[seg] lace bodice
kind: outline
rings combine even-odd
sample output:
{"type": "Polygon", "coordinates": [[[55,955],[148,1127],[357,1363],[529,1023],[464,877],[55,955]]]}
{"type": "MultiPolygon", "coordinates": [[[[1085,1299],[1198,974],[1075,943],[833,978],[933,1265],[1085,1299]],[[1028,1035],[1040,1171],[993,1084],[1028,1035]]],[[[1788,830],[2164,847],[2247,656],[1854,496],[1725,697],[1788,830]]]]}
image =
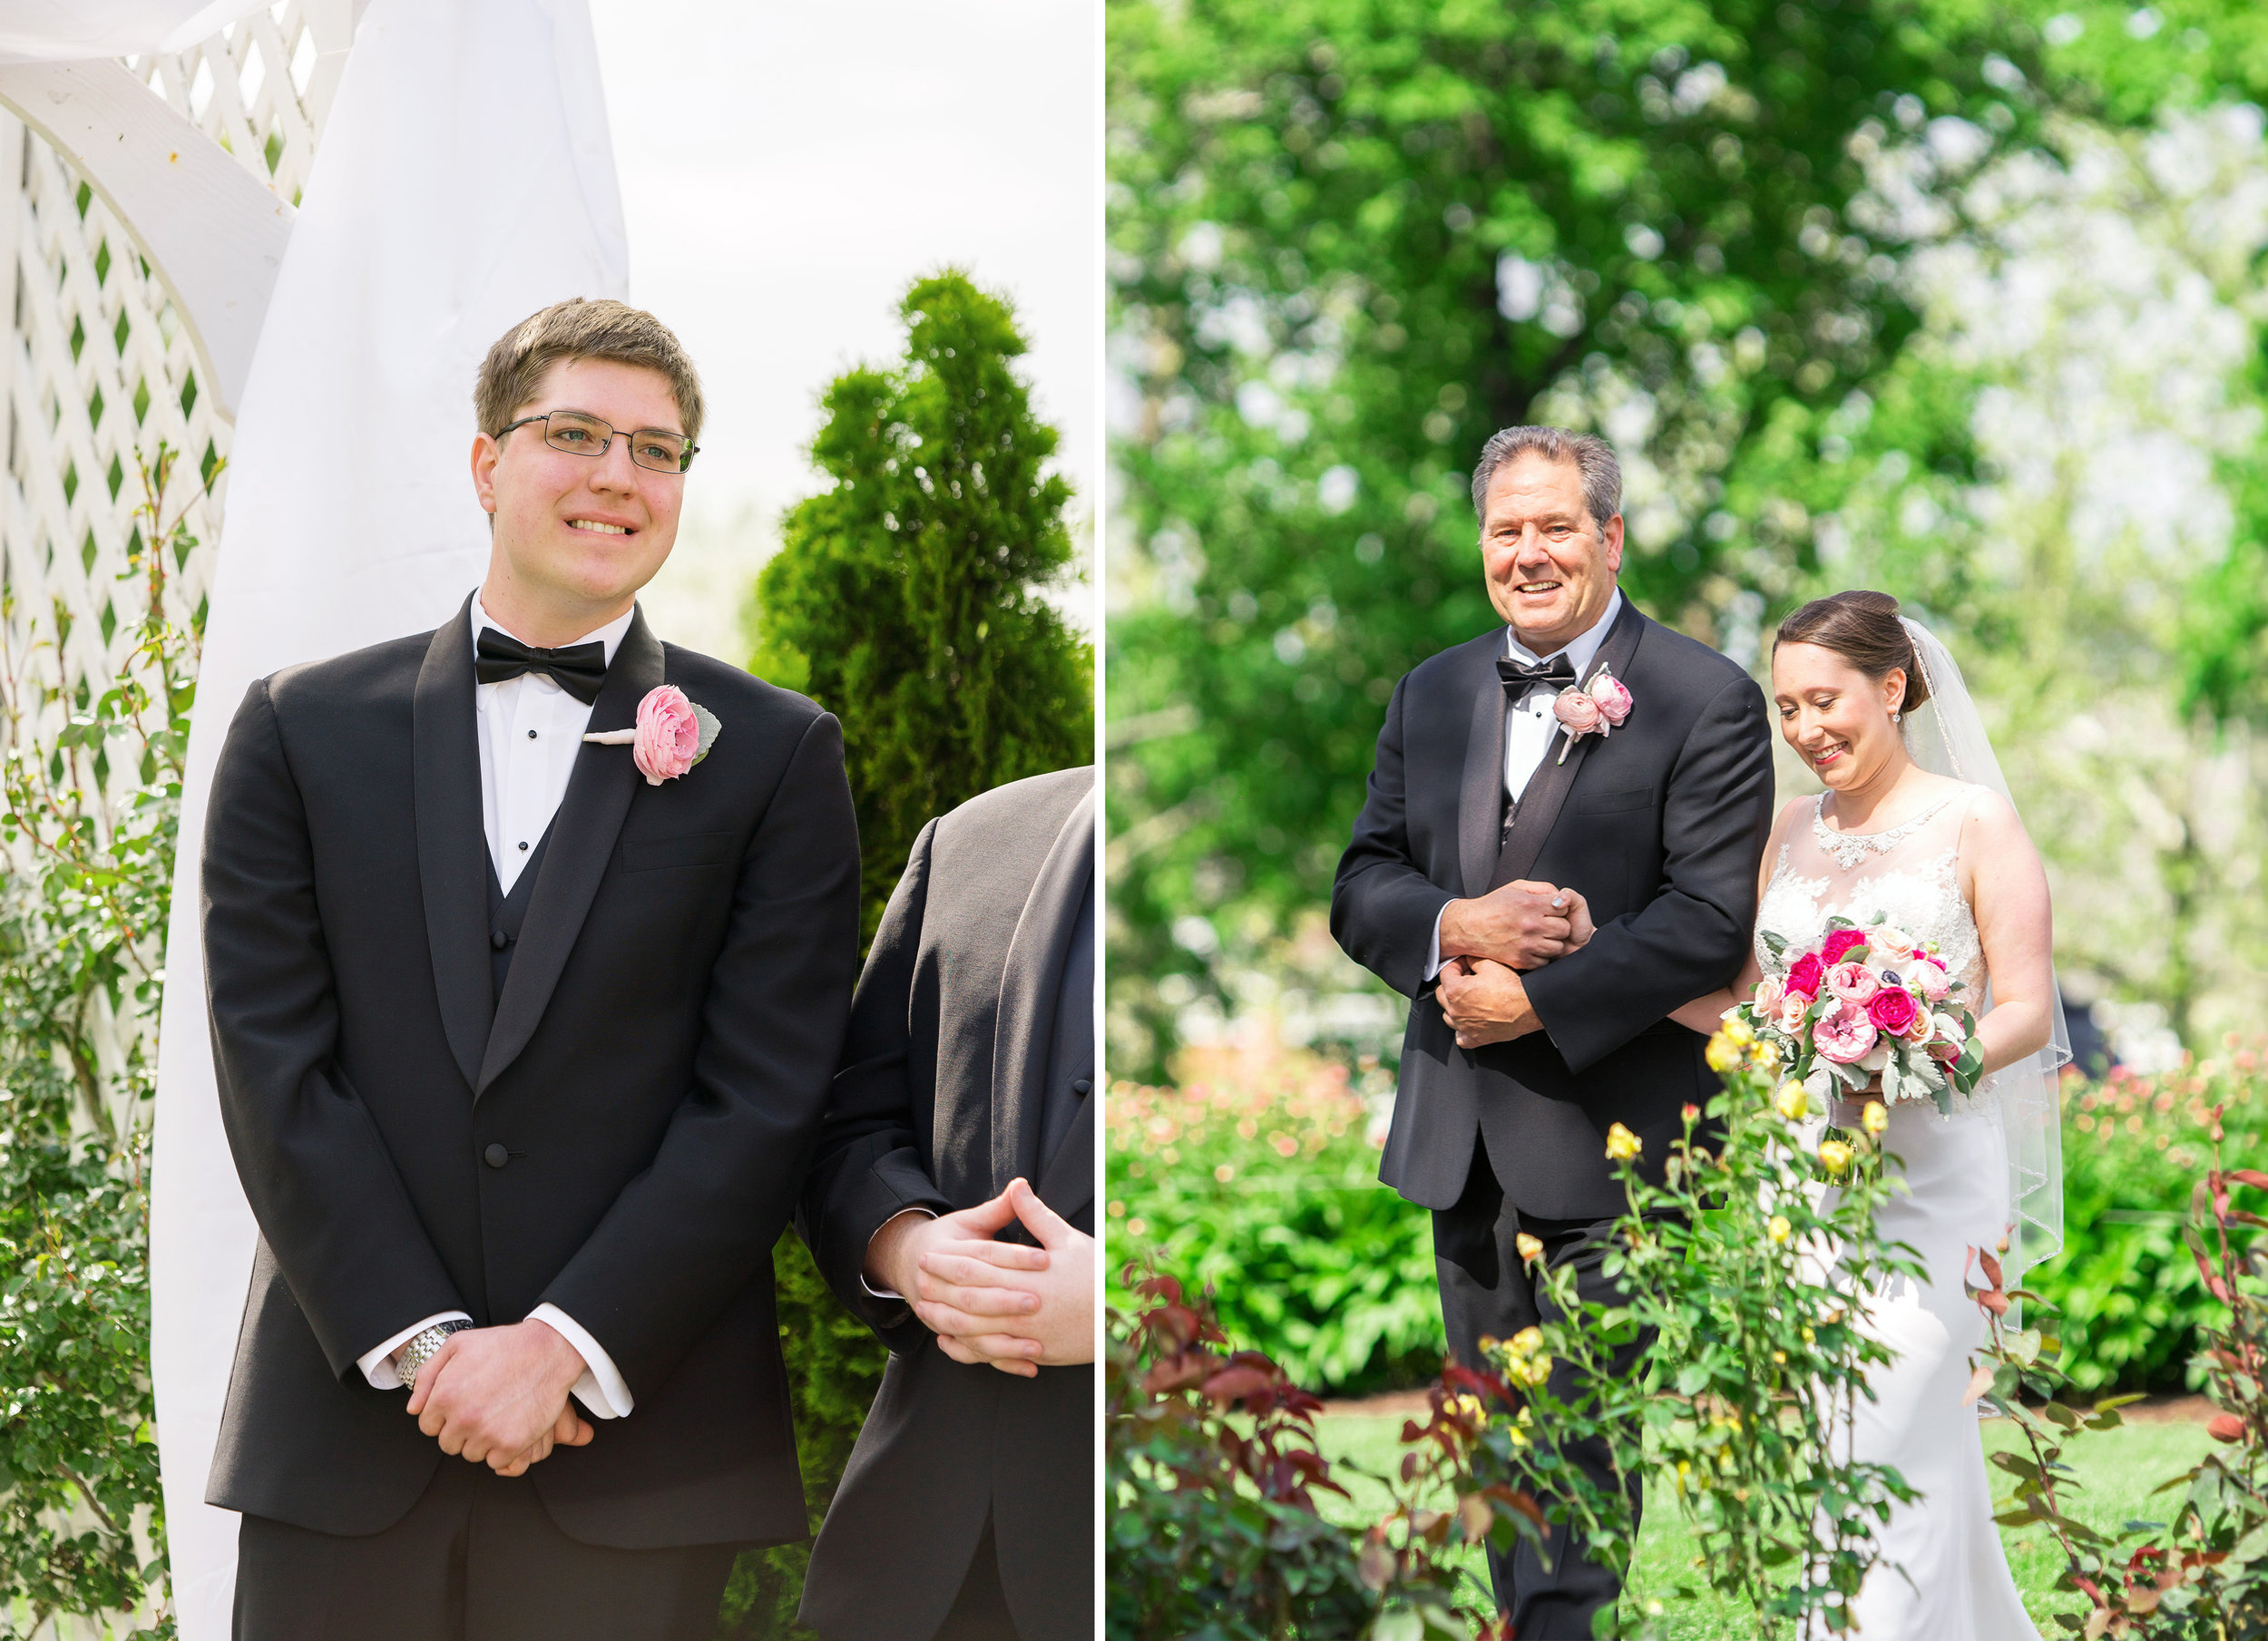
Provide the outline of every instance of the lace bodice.
{"type": "Polygon", "coordinates": [[[1957,865],[1960,825],[1979,788],[1965,784],[1899,826],[1871,834],[1840,834],[1826,825],[1822,812],[1825,794],[1814,800],[1810,817],[1781,846],[1759,907],[1755,952],[1763,973],[1777,978],[1786,970],[1762,939],[1765,930],[1784,938],[1792,953],[1814,946],[1823,938],[1830,917],[1839,914],[1862,925],[1880,915],[1919,941],[1935,941],[1950,975],[1966,988],[1957,995],[1980,1015],[1987,980],[1974,914],[1961,890],[1957,865]]]}

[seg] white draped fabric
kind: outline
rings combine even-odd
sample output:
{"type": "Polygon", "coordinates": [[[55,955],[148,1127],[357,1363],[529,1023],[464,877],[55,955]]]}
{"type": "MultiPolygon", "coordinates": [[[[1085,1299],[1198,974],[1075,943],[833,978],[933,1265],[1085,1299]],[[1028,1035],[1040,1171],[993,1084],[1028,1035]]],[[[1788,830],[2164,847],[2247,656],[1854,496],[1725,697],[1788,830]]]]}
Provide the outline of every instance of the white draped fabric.
{"type": "Polygon", "coordinates": [[[359,26],[277,283],[239,416],[191,747],[161,1044],[153,1189],[153,1362],[174,1589],[182,1641],[220,1641],[229,1634],[238,1519],[201,1502],[249,1277],[254,1233],[220,1124],[208,1034],[198,923],[198,859],[210,780],[227,727],[249,682],[279,668],[434,626],[452,614],[485,567],[488,534],[469,480],[474,374],[489,344],[536,308],[570,295],[623,297],[628,280],[626,239],[587,0],[373,0],[359,26]]]}
{"type": "Polygon", "coordinates": [[[181,52],[264,6],[268,0],[9,0],[0,10],[0,63],[54,62],[181,52]]]}

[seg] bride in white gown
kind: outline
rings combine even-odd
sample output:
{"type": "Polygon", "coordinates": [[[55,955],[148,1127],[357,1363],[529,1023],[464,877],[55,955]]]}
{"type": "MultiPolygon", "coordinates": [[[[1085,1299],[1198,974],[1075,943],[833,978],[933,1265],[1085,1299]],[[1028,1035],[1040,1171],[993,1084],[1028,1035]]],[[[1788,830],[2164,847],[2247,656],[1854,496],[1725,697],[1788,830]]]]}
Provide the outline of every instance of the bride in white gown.
{"type": "MultiPolygon", "coordinates": [[[[1896,1358],[1872,1376],[1852,1434],[1855,1457],[1893,1465],[1921,1497],[1893,1509],[1853,1616],[1863,1641],[2033,1641],[2038,1633],[2025,1613],[1999,1541],[1975,1408],[1963,1403],[1975,1351],[1987,1337],[1981,1313],[1963,1290],[1969,1251],[2010,1239],[2008,1275],[2051,1255],[2061,1240],[2055,1068],[2069,1056],[2051,972],[2048,886],[1950,655],[1884,593],[1848,592],[1805,606],[1781,627],[1773,656],[1773,691],[1782,735],[1828,789],[1783,808],[1765,850],[1755,947],[1738,983],[1745,992],[1779,968],[1761,936],[1768,929],[1797,952],[1817,945],[1833,914],[1868,924],[1879,914],[1917,942],[1933,941],[1979,1019],[1987,1077],[1944,1118],[1929,1100],[1892,1104],[1882,1144],[1909,1186],[1879,1214],[1882,1236],[1911,1245],[1926,1264],[1925,1283],[1897,1282],[1874,1297],[1873,1324],[1896,1358]]],[[[1686,1024],[1711,1031],[1732,997],[1723,992],[1678,1011],[1686,1024]]],[[[1823,1120],[1856,1130],[1862,1108],[1838,1099],[1823,1120]]]]}

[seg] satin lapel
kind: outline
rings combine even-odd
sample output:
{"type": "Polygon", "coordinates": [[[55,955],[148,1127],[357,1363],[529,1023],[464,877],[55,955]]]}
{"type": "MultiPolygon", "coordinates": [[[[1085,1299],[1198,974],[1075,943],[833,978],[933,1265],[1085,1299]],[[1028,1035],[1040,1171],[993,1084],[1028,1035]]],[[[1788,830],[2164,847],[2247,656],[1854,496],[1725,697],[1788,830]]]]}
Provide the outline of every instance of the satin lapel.
{"type": "MultiPolygon", "coordinates": [[[[1491,890],[1527,877],[1566,802],[1590,744],[1602,737],[1595,734],[1580,737],[1567,749],[1563,762],[1556,750],[1549,752],[1524,793],[1511,828],[1486,885],[1491,890]]],[[[1591,665],[1593,675],[1600,666],[1610,667],[1617,678],[1626,679],[1646,621],[1626,594],[1621,610],[1591,665]]],[[[1563,733],[1555,737],[1554,747],[1566,745],[1563,733]]]]}
{"type": "Polygon", "coordinates": [[[1004,964],[996,1013],[992,1063],[992,1191],[997,1194],[1014,1177],[1034,1179],[1054,1014],[1062,972],[1082,899],[1091,889],[1095,802],[1091,789],[1063,822],[1027,896],[1004,964]]]}
{"type": "Polygon", "coordinates": [[[1502,684],[1493,667],[1494,657],[1504,652],[1501,631],[1491,647],[1475,646],[1480,664],[1470,688],[1471,709],[1458,806],[1459,857],[1463,894],[1472,898],[1481,894],[1500,849],[1505,758],[1505,698],[1502,684]]]}
{"type": "Polygon", "coordinates": [[[413,700],[413,796],[421,891],[435,983],[445,1037],[469,1089],[475,1086],[494,1008],[487,924],[487,866],[468,599],[455,618],[436,630],[420,669],[413,700]]]}
{"type": "Polygon", "coordinates": [[[1070,1220],[1092,1203],[1094,1189],[1095,1112],[1101,1097],[1099,1091],[1090,1093],[1051,1157],[1046,1160],[1033,1189],[1060,1216],[1070,1220]]]}
{"type": "MultiPolygon", "coordinates": [[[[527,1046],[543,1013],[604,874],[632,798],[641,779],[625,746],[582,745],[560,806],[482,1062],[475,1093],[484,1092],[527,1046]]],[[[662,646],[649,631],[640,609],[618,648],[589,719],[589,732],[632,728],[640,701],[664,680],[662,646]]]]}

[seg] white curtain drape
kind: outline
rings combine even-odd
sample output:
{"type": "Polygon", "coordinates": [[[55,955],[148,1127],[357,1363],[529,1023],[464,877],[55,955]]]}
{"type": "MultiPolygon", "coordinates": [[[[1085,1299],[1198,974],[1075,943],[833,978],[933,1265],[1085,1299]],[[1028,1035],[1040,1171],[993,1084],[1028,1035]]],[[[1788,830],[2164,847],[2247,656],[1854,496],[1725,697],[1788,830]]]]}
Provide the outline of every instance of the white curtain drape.
{"type": "Polygon", "coordinates": [[[218,33],[267,4],[267,0],[8,0],[0,6],[0,63],[53,62],[179,52],[218,33]]]}
{"type": "Polygon", "coordinates": [[[469,480],[474,375],[488,346],[529,313],[564,296],[624,296],[628,251],[587,0],[373,0],[358,28],[273,294],[237,424],[190,755],[161,1032],[153,1181],[153,1366],[175,1598],[183,1641],[220,1641],[229,1634],[238,1519],[202,1502],[256,1237],[219,1121],[198,928],[199,854],[211,773],[229,722],[250,681],[285,666],[433,627],[451,614],[484,570],[489,535],[469,480]]]}

